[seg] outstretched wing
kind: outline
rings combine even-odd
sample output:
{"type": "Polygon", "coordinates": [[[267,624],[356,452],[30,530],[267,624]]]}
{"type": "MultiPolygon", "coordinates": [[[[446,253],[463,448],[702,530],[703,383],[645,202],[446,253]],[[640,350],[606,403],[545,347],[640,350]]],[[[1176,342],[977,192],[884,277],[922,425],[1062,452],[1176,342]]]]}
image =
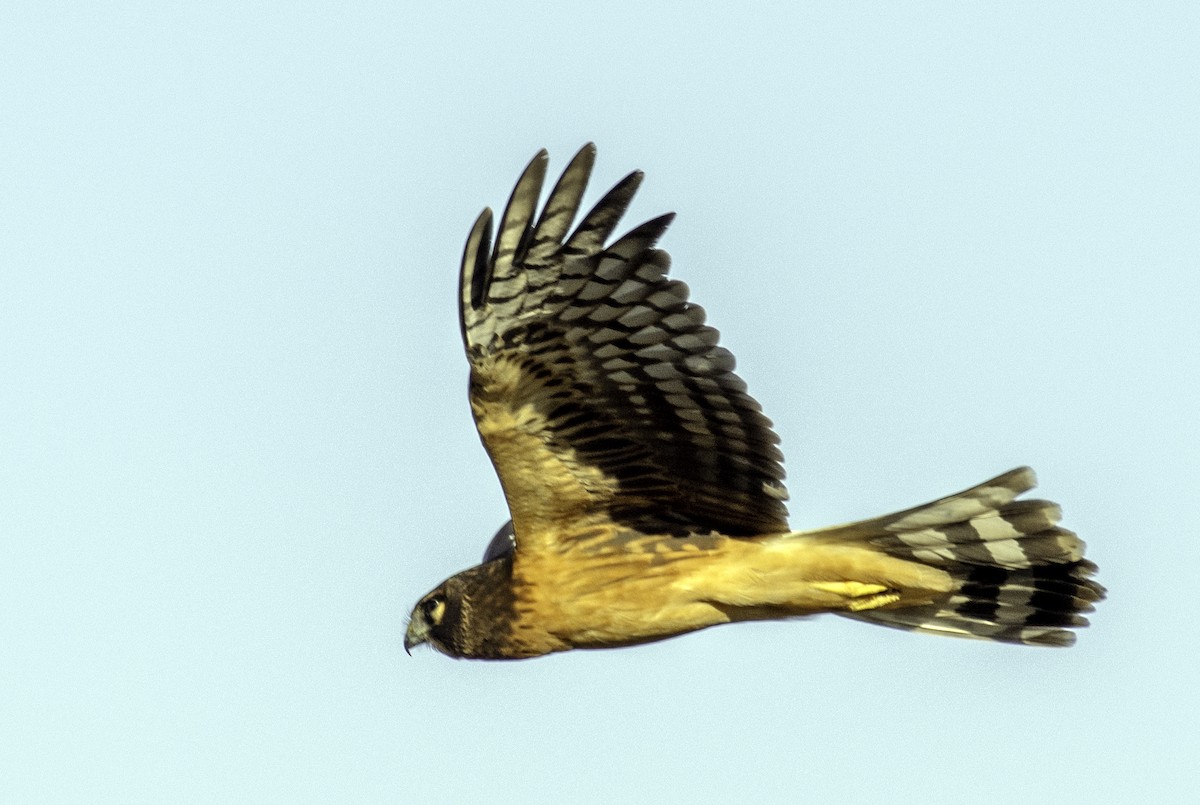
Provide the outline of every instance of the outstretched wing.
{"type": "Polygon", "coordinates": [[[782,459],[771,424],[735,373],[733,355],[717,345],[718,331],[705,325],[704,309],[688,301],[687,285],[667,278],[669,255],[653,246],[674,217],[670,214],[648,221],[605,247],[641,181],[640,171],[628,175],[603,197],[568,236],[591,171],[596,149],[590,143],[575,156],[551,193],[538,219],[534,218],[548,159],[544,150],[532,160],[515,187],[502,218],[495,247],[491,248],[492,211],[483,210],[465,247],[461,279],[461,326],[471,370],[470,400],[477,427],[496,468],[512,514],[518,546],[546,545],[597,524],[614,522],[644,533],[684,534],[716,531],[738,537],[787,530],[782,459]]]}

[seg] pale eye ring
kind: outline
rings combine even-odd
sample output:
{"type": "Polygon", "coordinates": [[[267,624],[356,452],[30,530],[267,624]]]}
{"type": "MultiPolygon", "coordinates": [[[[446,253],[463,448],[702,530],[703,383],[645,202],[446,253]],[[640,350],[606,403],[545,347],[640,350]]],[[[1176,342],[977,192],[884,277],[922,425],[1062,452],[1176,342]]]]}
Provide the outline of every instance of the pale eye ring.
{"type": "Polygon", "coordinates": [[[435,597],[427,600],[422,604],[422,610],[425,617],[428,622],[433,625],[437,625],[441,622],[445,609],[445,601],[440,597],[435,597]]]}

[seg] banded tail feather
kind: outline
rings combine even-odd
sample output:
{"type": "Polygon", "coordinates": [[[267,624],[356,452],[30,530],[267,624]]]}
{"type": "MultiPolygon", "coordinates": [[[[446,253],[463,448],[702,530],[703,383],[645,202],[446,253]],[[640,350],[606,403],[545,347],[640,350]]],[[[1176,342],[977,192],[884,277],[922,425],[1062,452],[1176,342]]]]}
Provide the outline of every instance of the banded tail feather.
{"type": "Polygon", "coordinates": [[[1085,615],[1105,596],[1105,589],[1091,578],[1097,567],[1083,557],[1085,544],[1076,534],[1057,525],[1062,513],[1056,504],[1042,500],[1016,500],[1019,495],[1035,487],[1036,479],[1032,469],[1023,466],[955,495],[899,513],[823,531],[821,536],[839,540],[861,541],[889,555],[945,569],[956,582],[956,589],[944,598],[925,605],[839,613],[858,620],[906,630],[1030,645],[1068,646],[1076,642],[1072,629],[1089,625],[1085,615]]]}

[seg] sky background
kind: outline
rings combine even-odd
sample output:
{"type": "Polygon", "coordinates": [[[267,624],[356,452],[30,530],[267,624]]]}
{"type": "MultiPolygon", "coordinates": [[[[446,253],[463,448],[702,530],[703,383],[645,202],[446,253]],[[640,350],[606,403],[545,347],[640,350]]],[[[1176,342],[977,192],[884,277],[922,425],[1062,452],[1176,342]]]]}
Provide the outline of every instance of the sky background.
{"type": "Polygon", "coordinates": [[[0,13],[0,798],[13,803],[315,802],[1117,802],[1170,800],[1197,786],[1196,570],[1200,567],[1200,323],[1200,10],[1194,3],[803,3],[703,5],[634,3],[335,3],[6,3],[0,13]],[[648,175],[624,228],[671,209],[679,216],[663,242],[784,440],[794,528],[822,526],[920,504],[1028,462],[1088,545],[1110,594],[1073,650],[1039,650],[901,633],[831,617],[720,628],[636,649],[571,653],[517,663],[473,663],[401,648],[410,606],[446,576],[476,562],[507,509],[470,419],[454,298],[461,244],[481,207],[500,208],[529,157],[547,146],[554,176],[587,140],[600,147],[589,202],[635,167],[648,175]]]}

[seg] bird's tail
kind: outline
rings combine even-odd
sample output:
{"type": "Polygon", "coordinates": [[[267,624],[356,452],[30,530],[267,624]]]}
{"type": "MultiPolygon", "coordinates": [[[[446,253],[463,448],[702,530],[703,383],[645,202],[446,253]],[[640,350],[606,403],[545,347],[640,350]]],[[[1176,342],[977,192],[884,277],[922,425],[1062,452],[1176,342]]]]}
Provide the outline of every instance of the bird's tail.
{"type": "Polygon", "coordinates": [[[856,542],[891,556],[940,568],[954,578],[955,590],[928,604],[838,613],[859,620],[914,631],[1032,645],[1070,646],[1076,638],[1070,629],[1088,625],[1085,614],[1106,595],[1103,587],[1090,578],[1097,566],[1083,558],[1085,544],[1074,533],[1057,525],[1061,515],[1058,505],[1044,500],[1016,500],[1037,483],[1033,470],[1024,466],[954,495],[915,508],[871,520],[821,530],[820,536],[842,542],[856,542]]]}

